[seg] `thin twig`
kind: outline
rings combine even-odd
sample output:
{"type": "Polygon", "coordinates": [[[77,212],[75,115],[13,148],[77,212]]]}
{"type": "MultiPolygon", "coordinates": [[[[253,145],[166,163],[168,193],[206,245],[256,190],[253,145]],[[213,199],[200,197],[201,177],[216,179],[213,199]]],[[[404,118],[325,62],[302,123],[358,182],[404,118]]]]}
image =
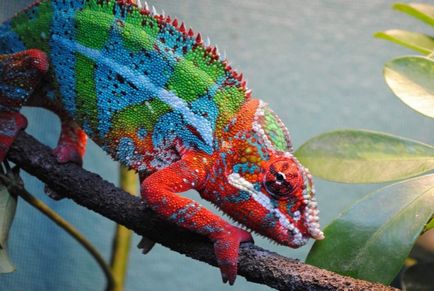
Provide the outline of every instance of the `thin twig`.
{"type": "MultiPolygon", "coordinates": [[[[108,286],[105,291],[123,291],[126,279],[128,264],[128,260],[131,246],[132,236],[132,231],[122,225],[117,224],[113,240],[110,264],[113,276],[115,281],[113,286],[108,286]]],[[[136,185],[137,176],[133,171],[129,171],[127,167],[121,166],[119,168],[119,173],[120,187],[125,191],[133,195],[137,196],[136,185]]]]}
{"type": "MultiPolygon", "coordinates": [[[[191,232],[185,231],[166,221],[160,219],[142,203],[140,199],[132,196],[116,187],[95,174],[87,171],[74,164],[58,164],[48,148],[26,133],[20,133],[15,143],[9,151],[8,158],[25,170],[45,183],[53,190],[73,200],[77,203],[131,229],[135,232],[178,252],[200,261],[216,266],[212,243],[203,237],[191,232]]],[[[296,260],[284,257],[251,244],[243,244],[240,248],[238,273],[250,281],[267,285],[273,288],[283,290],[397,290],[383,285],[355,279],[305,264],[296,260]]],[[[216,271],[216,281],[219,276],[216,271]]]]}
{"type": "Polygon", "coordinates": [[[64,219],[47,205],[42,201],[38,199],[26,190],[23,186],[18,184],[10,179],[0,174],[0,180],[7,188],[11,193],[22,198],[32,206],[42,213],[73,237],[76,241],[86,249],[95,260],[102,270],[106,277],[108,288],[112,288],[114,285],[114,279],[110,268],[96,248],[92,244],[72,225],[64,219]]]}

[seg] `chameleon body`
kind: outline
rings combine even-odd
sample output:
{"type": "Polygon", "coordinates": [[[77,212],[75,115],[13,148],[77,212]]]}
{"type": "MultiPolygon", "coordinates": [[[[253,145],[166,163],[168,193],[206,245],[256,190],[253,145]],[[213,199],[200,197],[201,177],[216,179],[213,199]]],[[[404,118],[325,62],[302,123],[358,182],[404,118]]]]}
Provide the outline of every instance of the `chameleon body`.
{"type": "Polygon", "coordinates": [[[305,244],[309,238],[322,239],[311,174],[294,157],[289,133],[277,115],[262,101],[252,98],[242,74],[237,73],[219,54],[216,48],[204,43],[201,36],[186,28],[184,24],[130,1],[96,0],[52,0],[37,2],[0,26],[0,162],[4,158],[17,133],[26,126],[26,119],[18,112],[23,105],[44,107],[55,112],[61,119],[62,133],[54,153],[59,162],[82,162],[87,135],[116,160],[138,172],[141,179],[141,192],[144,202],[162,218],[182,227],[206,236],[214,242],[216,256],[224,280],[232,284],[236,278],[239,243],[252,240],[250,233],[229,223],[192,200],[177,194],[193,188],[240,224],[281,244],[296,248],[305,244]]]}

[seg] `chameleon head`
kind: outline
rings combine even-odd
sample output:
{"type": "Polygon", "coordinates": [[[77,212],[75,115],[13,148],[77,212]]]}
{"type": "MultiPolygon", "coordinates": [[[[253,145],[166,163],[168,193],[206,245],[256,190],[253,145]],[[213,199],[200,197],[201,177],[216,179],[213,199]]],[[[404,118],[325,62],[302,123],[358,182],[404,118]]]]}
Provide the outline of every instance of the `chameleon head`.
{"type": "Polygon", "coordinates": [[[253,219],[247,219],[242,223],[261,234],[272,239],[281,244],[296,248],[305,244],[310,237],[319,240],[323,239],[324,235],[320,229],[317,205],[311,174],[289,152],[282,155],[276,155],[268,161],[262,163],[263,168],[258,175],[248,178],[244,177],[239,173],[233,173],[228,176],[228,181],[233,187],[237,188],[241,195],[247,195],[250,197],[249,201],[245,206],[250,205],[244,209],[249,211],[249,215],[243,210],[237,213],[240,214],[244,212],[243,216],[250,215],[253,219]]]}
{"type": "Polygon", "coordinates": [[[317,205],[312,177],[307,168],[302,165],[292,153],[292,148],[288,131],[278,117],[263,102],[250,105],[254,108],[250,115],[248,109],[244,109],[238,121],[244,123],[253,115],[253,125],[247,130],[239,130],[243,126],[236,126],[238,132],[232,140],[230,149],[224,153],[227,184],[220,207],[234,219],[251,229],[281,244],[296,248],[305,244],[309,238],[320,240],[325,237],[320,229],[317,205]]]}

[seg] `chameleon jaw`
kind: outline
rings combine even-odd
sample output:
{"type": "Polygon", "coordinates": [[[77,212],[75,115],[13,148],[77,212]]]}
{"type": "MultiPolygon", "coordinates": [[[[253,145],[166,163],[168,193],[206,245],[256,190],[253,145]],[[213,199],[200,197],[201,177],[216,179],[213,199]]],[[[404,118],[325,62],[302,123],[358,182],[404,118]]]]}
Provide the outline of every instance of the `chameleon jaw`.
{"type": "Polygon", "coordinates": [[[316,207],[312,208],[308,205],[306,206],[304,219],[306,219],[309,235],[303,234],[300,231],[281,211],[273,206],[269,197],[260,192],[255,190],[252,184],[237,173],[231,173],[228,177],[228,182],[237,189],[248,192],[254,200],[260,204],[275,216],[276,220],[278,220],[281,228],[286,234],[285,236],[278,239],[278,242],[291,247],[296,248],[305,245],[310,237],[317,239],[322,239],[323,235],[320,229],[319,230],[318,218],[316,214],[316,207]]]}

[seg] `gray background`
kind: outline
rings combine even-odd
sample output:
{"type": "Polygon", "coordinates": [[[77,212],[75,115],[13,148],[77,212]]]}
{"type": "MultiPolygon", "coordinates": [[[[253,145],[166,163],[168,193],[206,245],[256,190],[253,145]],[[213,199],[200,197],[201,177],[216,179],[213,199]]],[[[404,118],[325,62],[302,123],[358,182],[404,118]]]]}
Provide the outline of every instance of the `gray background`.
{"type": "MultiPolygon", "coordinates": [[[[255,97],[268,101],[290,129],[296,147],[317,134],[340,128],[361,128],[383,131],[430,143],[434,142],[432,121],[412,111],[391,94],[382,77],[382,64],[393,57],[413,52],[371,37],[375,31],[396,28],[429,32],[429,27],[390,8],[392,1],[319,1],[290,1],[224,0],[220,1],[162,0],[149,2],[172,16],[176,16],[204,35],[208,35],[221,51],[225,50],[233,65],[245,74],[255,97]]],[[[10,238],[10,252],[18,271],[0,277],[0,290],[104,290],[104,277],[94,261],[78,244],[51,222],[24,203],[20,201],[10,238]]],[[[134,246],[131,253],[127,290],[205,290],[230,290],[220,282],[220,275],[217,269],[170,251],[157,245],[149,255],[143,256],[134,246]]],[[[44,196],[41,183],[26,174],[26,186],[81,230],[108,258],[114,226],[112,222],[69,201],[54,202],[44,196]]],[[[380,185],[346,185],[327,182],[316,179],[323,226],[354,200],[380,185]]],[[[25,110],[30,122],[28,131],[50,146],[55,146],[59,132],[57,117],[40,110],[25,110]]],[[[89,144],[84,167],[113,182],[117,182],[117,165],[93,144],[89,144]]],[[[257,237],[256,244],[276,251],[283,255],[303,259],[311,246],[296,250],[277,246],[257,237]]],[[[0,21],[5,19],[32,1],[20,1],[0,0],[0,21]]],[[[239,277],[233,290],[266,290],[266,287],[250,283],[239,277]]],[[[200,199],[194,192],[188,196],[200,199]]],[[[136,235],[134,244],[140,239],[136,235]]]]}

